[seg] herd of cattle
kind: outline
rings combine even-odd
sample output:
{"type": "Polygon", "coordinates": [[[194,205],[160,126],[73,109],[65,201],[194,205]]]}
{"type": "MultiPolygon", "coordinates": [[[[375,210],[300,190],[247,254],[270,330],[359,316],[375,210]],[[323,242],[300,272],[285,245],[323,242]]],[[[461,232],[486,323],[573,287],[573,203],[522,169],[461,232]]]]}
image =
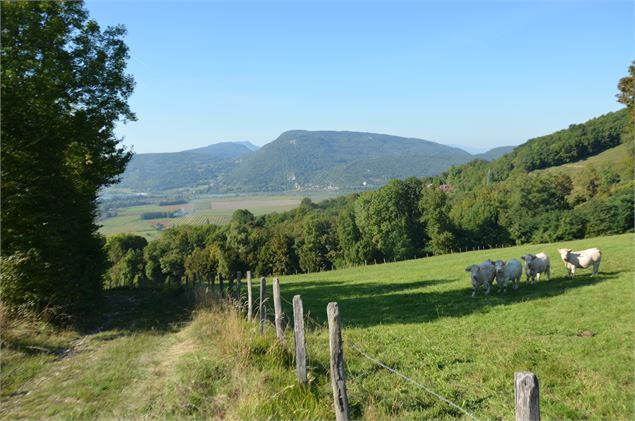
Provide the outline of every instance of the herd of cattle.
{"type": "MultiPolygon", "coordinates": [[[[513,281],[513,288],[517,290],[522,274],[522,264],[516,259],[505,261],[501,260],[493,261],[489,259],[480,264],[468,266],[465,270],[470,273],[473,290],[473,297],[480,285],[484,285],[485,294],[489,294],[491,286],[495,278],[500,291],[506,292],[509,281],[513,281]]],[[[601,259],[601,251],[595,247],[587,250],[575,251],[568,249],[557,249],[569,276],[575,277],[576,268],[584,268],[593,267],[592,276],[597,275],[601,259]]],[[[544,253],[526,254],[521,257],[524,261],[524,268],[527,282],[531,284],[540,280],[541,274],[545,274],[550,280],[550,261],[548,256],[544,253]]]]}

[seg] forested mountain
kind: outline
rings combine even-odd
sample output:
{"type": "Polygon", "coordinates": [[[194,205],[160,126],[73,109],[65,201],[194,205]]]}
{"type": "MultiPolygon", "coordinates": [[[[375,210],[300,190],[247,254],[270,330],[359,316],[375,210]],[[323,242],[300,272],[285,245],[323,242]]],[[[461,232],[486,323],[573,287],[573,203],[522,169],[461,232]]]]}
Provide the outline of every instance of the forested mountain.
{"type": "Polygon", "coordinates": [[[494,161],[488,168],[492,180],[504,180],[512,170],[530,171],[580,160],[620,143],[620,135],[627,122],[626,109],[593,119],[583,124],[573,124],[566,129],[528,141],[517,147],[506,146],[493,149],[482,154],[472,155],[460,149],[425,140],[372,133],[341,131],[316,131],[294,130],[283,133],[275,140],[258,149],[254,145],[237,142],[227,142],[176,153],[139,154],[132,159],[118,187],[129,188],[136,191],[158,191],[181,187],[204,186],[210,192],[269,192],[295,190],[361,189],[365,187],[379,187],[391,179],[403,179],[411,176],[422,177],[439,174],[451,167],[477,160],[494,161]]]}
{"type": "Polygon", "coordinates": [[[304,189],[324,189],[329,187],[350,188],[383,185],[388,179],[438,174],[452,165],[467,162],[473,157],[463,150],[420,139],[406,138],[381,134],[343,131],[315,131],[293,130],[281,134],[277,139],[241,160],[240,164],[229,172],[224,181],[229,185],[247,190],[260,191],[304,189]]]}
{"type": "Polygon", "coordinates": [[[516,148],[513,146],[502,146],[500,147],[494,148],[486,152],[474,155],[475,158],[484,160],[488,161],[492,161],[500,158],[506,154],[511,152],[516,148]]]}
{"type": "Polygon", "coordinates": [[[159,191],[173,188],[194,186],[202,182],[212,185],[217,185],[220,177],[227,171],[232,164],[234,159],[253,152],[257,147],[248,142],[222,142],[204,147],[173,153],[156,153],[136,154],[128,165],[121,181],[116,187],[129,188],[136,191],[159,191]]]}
{"type": "Polygon", "coordinates": [[[222,159],[228,159],[237,157],[259,149],[259,147],[247,141],[239,141],[235,142],[221,142],[203,147],[183,151],[179,153],[193,153],[202,154],[213,158],[222,159]]]}
{"type": "Polygon", "coordinates": [[[176,153],[139,154],[134,157],[117,187],[128,188],[138,191],[155,191],[198,185],[207,185],[210,192],[245,191],[319,190],[337,188],[358,188],[384,185],[390,178],[404,178],[410,176],[425,176],[438,174],[453,165],[467,162],[475,157],[463,150],[424,140],[371,133],[297,130],[283,133],[277,139],[261,148],[246,142],[228,142],[176,153]]]}

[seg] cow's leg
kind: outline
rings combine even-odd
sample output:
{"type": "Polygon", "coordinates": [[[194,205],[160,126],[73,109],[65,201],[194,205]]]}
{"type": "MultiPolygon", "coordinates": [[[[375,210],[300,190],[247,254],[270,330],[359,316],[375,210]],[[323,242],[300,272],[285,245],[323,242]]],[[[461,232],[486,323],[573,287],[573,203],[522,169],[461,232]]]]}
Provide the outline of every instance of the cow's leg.
{"type": "Polygon", "coordinates": [[[535,276],[536,278],[536,282],[538,282],[539,283],[541,275],[541,274],[539,271],[538,274],[537,272],[535,276]]]}
{"type": "Polygon", "coordinates": [[[547,279],[550,280],[550,267],[549,264],[546,268],[547,279]]]}
{"type": "Polygon", "coordinates": [[[598,274],[599,268],[599,262],[594,262],[593,267],[593,271],[592,276],[594,276],[598,274]]]}
{"type": "Polygon", "coordinates": [[[490,287],[491,287],[489,282],[488,281],[484,281],[486,282],[484,283],[486,291],[485,290],[485,295],[489,295],[490,291],[490,287]]]}

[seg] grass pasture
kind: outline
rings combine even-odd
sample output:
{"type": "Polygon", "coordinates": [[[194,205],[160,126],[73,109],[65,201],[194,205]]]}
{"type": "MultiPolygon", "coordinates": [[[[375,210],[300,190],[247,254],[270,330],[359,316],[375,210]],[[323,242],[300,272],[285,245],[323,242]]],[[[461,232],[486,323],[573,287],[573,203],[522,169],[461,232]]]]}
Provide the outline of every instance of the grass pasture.
{"type": "MultiPolygon", "coordinates": [[[[364,351],[466,408],[482,419],[513,418],[514,399],[513,378],[515,371],[534,371],[541,381],[541,406],[544,419],[632,419],[635,394],[633,346],[635,304],[633,234],[561,243],[575,249],[598,247],[604,252],[600,276],[591,279],[588,269],[575,279],[567,278],[556,250],[561,244],[533,245],[463,253],[409,261],[284,278],[282,293],[288,300],[297,293],[302,295],[305,307],[318,321],[324,322],[326,305],[331,301],[338,301],[344,325],[344,341],[350,381],[350,400],[356,405],[356,416],[364,419],[375,413],[379,418],[435,419],[461,416],[451,408],[374,365],[349,346],[355,344],[364,351]],[[529,285],[522,281],[519,290],[499,294],[495,289],[486,297],[481,289],[473,299],[466,266],[487,259],[519,258],[523,253],[545,251],[552,260],[552,280],[529,285]]],[[[313,348],[328,349],[326,338],[309,336],[313,348]]]]}
{"type": "MultiPolygon", "coordinates": [[[[273,326],[268,324],[265,337],[260,339],[256,323],[248,323],[232,309],[214,302],[192,313],[180,292],[108,291],[109,315],[94,330],[53,332],[47,327],[25,329],[18,326],[3,329],[1,419],[39,418],[280,419],[333,419],[329,374],[328,335],[324,326],[327,302],[337,301],[340,305],[351,419],[446,419],[465,418],[463,414],[363,357],[354,346],[456,403],[480,419],[514,419],[514,371],[533,370],[540,379],[542,419],[633,419],[635,398],[633,341],[635,336],[634,234],[630,234],[545,245],[533,245],[472,252],[281,278],[281,290],[285,301],[300,293],[309,316],[307,336],[309,387],[303,388],[295,383],[292,329],[287,328],[284,345],[276,343],[273,326]],[[552,259],[552,279],[528,286],[523,280],[518,290],[484,296],[482,290],[473,298],[465,266],[487,259],[506,259],[544,250],[552,259]],[[555,248],[566,245],[575,249],[598,247],[604,252],[599,276],[593,278],[584,269],[576,279],[567,278],[555,248]],[[55,353],[68,347],[73,352],[55,353]]],[[[283,303],[285,314],[292,315],[290,304],[283,303]]]]}

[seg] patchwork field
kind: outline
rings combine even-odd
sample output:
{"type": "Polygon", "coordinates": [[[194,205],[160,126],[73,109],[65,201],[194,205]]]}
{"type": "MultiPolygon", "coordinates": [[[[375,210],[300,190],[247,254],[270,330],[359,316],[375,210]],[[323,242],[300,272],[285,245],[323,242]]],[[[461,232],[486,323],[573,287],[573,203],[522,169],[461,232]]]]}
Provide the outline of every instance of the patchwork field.
{"type": "Polygon", "coordinates": [[[627,420],[634,419],[635,383],[633,378],[635,326],[634,234],[576,241],[479,251],[280,278],[285,314],[292,315],[289,302],[295,294],[302,294],[309,328],[307,335],[309,387],[303,389],[295,382],[292,331],[288,326],[284,345],[276,343],[273,327],[268,324],[265,338],[258,337],[257,323],[248,323],[235,311],[213,302],[191,314],[180,292],[109,291],[110,315],[100,322],[100,330],[54,332],[42,327],[38,330],[15,326],[3,330],[1,418],[132,418],[323,419],[334,418],[328,370],[328,336],[324,325],[327,302],[338,301],[341,314],[351,419],[444,419],[467,418],[463,413],[363,357],[360,350],[452,401],[479,419],[514,419],[514,371],[531,370],[540,380],[542,419],[606,419],[627,420]],[[528,286],[523,279],[519,289],[485,296],[482,290],[473,298],[465,266],[488,259],[506,259],[542,250],[552,258],[552,279],[528,286]],[[565,245],[574,249],[598,247],[604,252],[599,276],[591,278],[587,269],[574,279],[568,278],[555,249],[565,245]]]}
{"type": "MultiPolygon", "coordinates": [[[[194,225],[209,224],[224,225],[230,221],[232,213],[238,209],[247,209],[256,215],[260,215],[275,212],[282,212],[298,207],[303,196],[239,196],[235,197],[202,198],[194,200],[186,204],[165,206],[153,205],[135,206],[117,209],[117,216],[99,221],[101,233],[108,236],[120,233],[132,233],[143,236],[150,240],[161,235],[161,231],[155,227],[160,223],[164,228],[169,228],[175,225],[194,225]],[[185,215],[172,218],[149,219],[145,220],[140,216],[147,212],[164,212],[182,210],[185,215]]],[[[311,198],[316,201],[332,196],[323,194],[324,195],[315,195],[311,198]]]]}

